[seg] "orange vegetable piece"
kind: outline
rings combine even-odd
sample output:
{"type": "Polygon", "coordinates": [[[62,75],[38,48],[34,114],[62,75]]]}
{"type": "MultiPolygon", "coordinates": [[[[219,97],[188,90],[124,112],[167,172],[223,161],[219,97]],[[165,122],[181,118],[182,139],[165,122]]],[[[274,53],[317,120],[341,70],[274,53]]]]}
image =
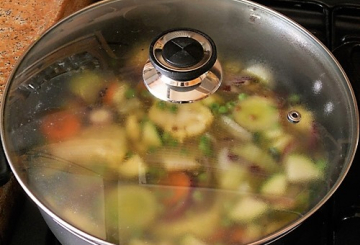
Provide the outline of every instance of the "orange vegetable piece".
{"type": "Polygon", "coordinates": [[[170,206],[177,204],[180,201],[185,199],[188,195],[190,191],[191,181],[189,175],[184,172],[170,172],[164,180],[163,178],[160,182],[161,185],[172,186],[174,187],[166,197],[164,197],[163,202],[165,205],[170,206]]]}
{"type": "Polygon", "coordinates": [[[106,89],[106,91],[102,99],[104,104],[109,105],[113,104],[114,97],[116,92],[119,87],[119,83],[117,82],[112,82],[106,89]]]}
{"type": "Polygon", "coordinates": [[[46,138],[51,141],[57,141],[65,139],[70,137],[74,135],[79,131],[81,127],[81,123],[80,119],[77,115],[72,112],[68,111],[62,111],[46,115],[43,119],[40,128],[41,131],[46,138]]]}
{"type": "Polygon", "coordinates": [[[233,228],[230,232],[230,234],[229,239],[231,243],[241,243],[243,241],[245,233],[244,230],[244,228],[240,227],[237,227],[233,228]]]}

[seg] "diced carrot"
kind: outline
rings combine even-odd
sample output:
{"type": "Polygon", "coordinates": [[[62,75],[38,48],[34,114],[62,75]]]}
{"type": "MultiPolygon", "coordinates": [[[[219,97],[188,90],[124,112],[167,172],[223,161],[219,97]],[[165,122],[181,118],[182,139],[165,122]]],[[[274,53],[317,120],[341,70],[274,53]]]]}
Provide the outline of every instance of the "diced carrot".
{"type": "Polygon", "coordinates": [[[229,235],[229,239],[231,243],[241,243],[243,241],[244,237],[244,228],[240,227],[236,227],[232,228],[229,235]]]}
{"type": "Polygon", "coordinates": [[[48,140],[53,141],[57,141],[65,139],[70,137],[76,134],[80,130],[81,126],[81,122],[79,117],[75,114],[69,111],[62,111],[46,115],[43,119],[40,128],[41,131],[48,140]]]}
{"type": "Polygon", "coordinates": [[[104,104],[109,105],[113,104],[114,100],[115,93],[116,93],[119,87],[119,83],[117,82],[113,82],[109,84],[109,85],[106,89],[105,93],[102,99],[104,104]]]}
{"type": "Polygon", "coordinates": [[[165,205],[170,206],[174,205],[180,201],[185,199],[188,195],[190,191],[191,180],[189,176],[184,172],[172,172],[168,174],[166,178],[161,180],[160,183],[162,185],[171,186],[174,188],[171,188],[171,192],[168,196],[164,197],[163,202],[165,205]]]}
{"type": "Polygon", "coordinates": [[[228,235],[227,230],[223,228],[219,228],[218,230],[217,228],[211,236],[211,238],[210,238],[213,243],[215,243],[223,241],[226,239],[227,239],[228,235]]]}

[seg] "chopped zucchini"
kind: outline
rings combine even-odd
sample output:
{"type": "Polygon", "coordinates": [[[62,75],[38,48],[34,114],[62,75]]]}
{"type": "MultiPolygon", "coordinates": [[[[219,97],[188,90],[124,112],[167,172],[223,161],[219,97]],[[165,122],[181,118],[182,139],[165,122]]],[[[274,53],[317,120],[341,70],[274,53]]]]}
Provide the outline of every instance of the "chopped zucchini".
{"type": "Polygon", "coordinates": [[[137,177],[145,174],[147,170],[147,165],[139,155],[134,155],[119,165],[119,173],[123,176],[129,178],[137,177]]]}
{"type": "Polygon", "coordinates": [[[77,75],[72,78],[69,85],[70,87],[70,91],[84,100],[86,103],[91,104],[95,103],[100,94],[100,92],[104,85],[106,81],[97,74],[94,72],[87,71],[77,75]]]}
{"type": "Polygon", "coordinates": [[[160,135],[156,127],[151,121],[145,120],[144,122],[140,122],[140,121],[136,115],[129,115],[126,120],[125,125],[127,135],[130,140],[134,142],[135,147],[138,151],[143,152],[153,148],[160,147],[162,144],[162,140],[160,135]]]}
{"type": "Polygon", "coordinates": [[[243,65],[239,60],[232,58],[229,59],[227,56],[225,60],[224,58],[223,70],[225,71],[224,74],[236,75],[241,72],[242,68],[243,70],[243,65]]]}
{"type": "Polygon", "coordinates": [[[230,166],[225,169],[222,169],[218,171],[218,178],[219,186],[223,189],[227,189],[234,190],[238,189],[245,180],[247,180],[249,174],[246,168],[243,166],[235,164],[231,164],[230,166]]]}
{"type": "Polygon", "coordinates": [[[146,121],[143,126],[142,133],[142,143],[148,147],[158,147],[162,145],[162,141],[160,136],[155,126],[152,122],[148,121],[146,121]]]}
{"type": "Polygon", "coordinates": [[[219,104],[223,104],[224,99],[219,96],[220,95],[215,94],[213,94],[211,95],[206,98],[202,100],[201,101],[202,104],[208,107],[212,107],[210,106],[214,104],[214,103],[219,104]]]}
{"type": "Polygon", "coordinates": [[[261,188],[260,192],[263,194],[268,195],[282,195],[286,194],[287,187],[288,183],[287,182],[286,175],[282,173],[279,173],[272,176],[268,179],[265,182],[261,188]]]}
{"type": "Polygon", "coordinates": [[[116,104],[116,108],[118,113],[122,115],[128,115],[133,114],[138,115],[142,113],[142,110],[143,106],[141,102],[138,98],[134,97],[126,100],[121,103],[116,104]]]}
{"type": "Polygon", "coordinates": [[[260,217],[266,212],[268,208],[268,204],[263,201],[250,196],[247,196],[240,199],[229,212],[228,214],[230,219],[234,220],[232,221],[243,223],[247,223],[252,221],[260,217]]]}
{"type": "Polygon", "coordinates": [[[141,133],[141,126],[136,115],[130,115],[126,118],[125,127],[127,135],[132,141],[137,142],[139,141],[141,133]]]}
{"type": "Polygon", "coordinates": [[[237,123],[231,118],[227,116],[223,115],[219,117],[220,126],[229,133],[236,138],[245,141],[251,141],[253,138],[253,136],[251,132],[241,126],[237,123]]]}
{"type": "Polygon", "coordinates": [[[279,169],[279,165],[275,162],[271,155],[264,151],[262,149],[251,143],[246,143],[248,144],[234,146],[230,151],[239,156],[243,159],[265,171],[270,172],[275,172],[279,169]]]}
{"type": "Polygon", "coordinates": [[[271,143],[271,148],[274,149],[281,154],[283,154],[288,151],[290,145],[290,148],[292,148],[292,146],[295,142],[295,138],[292,135],[288,134],[284,134],[284,135],[278,138],[274,139],[271,143]]]}
{"type": "Polygon", "coordinates": [[[316,165],[311,159],[303,155],[297,154],[291,154],[286,158],[284,163],[285,165],[285,169],[287,178],[289,182],[296,183],[304,183],[313,181],[321,179],[323,177],[323,173],[316,165]]]}
{"type": "Polygon", "coordinates": [[[118,221],[119,229],[127,229],[134,230],[144,228],[148,226],[156,218],[158,209],[156,199],[153,193],[149,190],[145,188],[138,186],[127,186],[119,186],[118,189],[115,189],[113,194],[115,199],[114,203],[118,204],[114,208],[118,207],[118,221]]]}
{"type": "Polygon", "coordinates": [[[240,125],[246,129],[252,132],[257,132],[266,130],[274,128],[278,126],[280,117],[278,109],[276,108],[276,104],[271,100],[265,97],[257,96],[251,96],[237,103],[233,111],[233,116],[235,121],[240,125]]]}
{"type": "Polygon", "coordinates": [[[153,243],[151,243],[151,242],[147,240],[143,240],[136,238],[132,239],[131,239],[128,244],[129,245],[153,245],[153,243]]]}
{"type": "Polygon", "coordinates": [[[180,241],[180,245],[207,245],[207,243],[206,243],[200,239],[199,239],[196,237],[192,235],[188,235],[186,236],[180,241]]]}
{"type": "Polygon", "coordinates": [[[246,74],[257,77],[261,83],[268,86],[272,86],[274,82],[273,79],[273,75],[269,68],[266,67],[262,64],[257,63],[255,64],[250,66],[244,69],[243,72],[246,74]]]}
{"type": "Polygon", "coordinates": [[[200,212],[192,212],[187,215],[174,220],[175,221],[160,221],[155,224],[152,232],[157,236],[161,237],[174,239],[174,237],[178,237],[186,235],[193,235],[200,239],[203,238],[207,238],[213,233],[215,229],[218,225],[220,221],[221,214],[221,210],[219,207],[220,203],[215,203],[212,207],[204,209],[204,211],[200,212]]]}
{"type": "Polygon", "coordinates": [[[245,230],[244,233],[242,241],[243,244],[247,244],[255,241],[259,239],[263,233],[265,227],[262,226],[258,224],[250,224],[248,225],[247,225],[245,230]]]}
{"type": "Polygon", "coordinates": [[[164,168],[168,171],[189,171],[197,169],[201,167],[200,163],[197,161],[197,157],[196,152],[192,152],[190,151],[186,154],[183,153],[181,149],[168,148],[164,148],[152,154],[148,154],[147,157],[146,161],[153,164],[162,164],[164,168]]]}

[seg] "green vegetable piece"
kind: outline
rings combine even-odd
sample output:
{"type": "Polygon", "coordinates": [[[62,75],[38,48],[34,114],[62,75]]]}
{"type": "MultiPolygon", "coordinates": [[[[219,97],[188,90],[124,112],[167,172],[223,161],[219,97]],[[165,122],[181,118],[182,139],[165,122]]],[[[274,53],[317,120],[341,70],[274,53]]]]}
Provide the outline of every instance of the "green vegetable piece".
{"type": "Polygon", "coordinates": [[[190,235],[185,236],[182,240],[181,239],[180,245],[206,245],[208,244],[200,239],[196,238],[197,237],[190,235]]]}
{"type": "Polygon", "coordinates": [[[178,109],[178,106],[176,105],[171,105],[169,108],[170,112],[175,113],[177,113],[178,109]]]}
{"type": "Polygon", "coordinates": [[[268,208],[268,204],[263,201],[250,196],[246,196],[236,203],[234,207],[230,210],[229,214],[229,218],[237,222],[243,223],[247,223],[250,222],[255,219],[258,218],[266,212],[268,208]]]}
{"type": "Polygon", "coordinates": [[[238,100],[241,101],[247,98],[249,96],[245,93],[240,93],[238,96],[238,100]]]}
{"type": "Polygon", "coordinates": [[[157,108],[162,109],[160,110],[165,110],[167,106],[165,101],[158,101],[156,104],[157,108]]]}
{"type": "Polygon", "coordinates": [[[125,97],[126,99],[130,99],[134,97],[135,97],[136,93],[134,89],[130,88],[128,88],[125,92],[125,97]]]}
{"type": "Polygon", "coordinates": [[[293,105],[296,104],[300,103],[300,96],[296,94],[293,94],[288,97],[288,102],[293,105]]]}
{"type": "Polygon", "coordinates": [[[285,165],[285,169],[288,181],[294,183],[307,183],[313,181],[318,180],[323,178],[323,173],[315,164],[311,159],[306,156],[298,154],[291,154],[286,158],[284,163],[285,165]]]}
{"type": "Polygon", "coordinates": [[[119,173],[123,176],[129,178],[138,177],[146,174],[147,166],[143,160],[138,154],[132,156],[131,157],[122,163],[120,165],[118,169],[119,169],[119,173]]]}
{"type": "Polygon", "coordinates": [[[270,195],[278,195],[280,196],[286,194],[286,192],[288,184],[286,177],[286,175],[282,173],[280,173],[272,176],[268,179],[265,182],[261,188],[260,192],[263,194],[270,195]]]}
{"type": "Polygon", "coordinates": [[[269,150],[270,155],[276,160],[279,160],[280,159],[280,155],[281,155],[279,150],[275,147],[270,147],[269,150]]]}
{"type": "Polygon", "coordinates": [[[179,145],[179,143],[176,139],[172,137],[170,133],[166,132],[163,132],[162,136],[162,140],[164,144],[170,146],[174,146],[174,147],[179,145]]]}
{"type": "Polygon", "coordinates": [[[233,164],[223,170],[219,171],[218,172],[218,179],[220,187],[223,189],[238,190],[240,186],[244,183],[247,183],[249,173],[248,173],[247,169],[243,166],[235,164],[233,164]]]}
{"type": "Polygon", "coordinates": [[[220,114],[224,114],[228,112],[229,111],[228,107],[224,106],[220,106],[218,110],[218,111],[220,114]]]}
{"type": "Polygon", "coordinates": [[[211,104],[210,107],[210,108],[213,113],[217,114],[219,110],[220,104],[219,104],[215,102],[211,104]]]}
{"type": "Polygon", "coordinates": [[[225,106],[230,110],[231,110],[235,107],[236,103],[235,101],[230,101],[226,103],[225,106]]]}
{"type": "Polygon", "coordinates": [[[201,137],[199,143],[199,148],[202,152],[203,154],[207,156],[211,156],[212,154],[212,146],[210,138],[204,135],[202,136],[201,137]]]}
{"type": "Polygon", "coordinates": [[[259,96],[252,96],[238,102],[238,105],[234,108],[233,112],[234,120],[240,125],[250,131],[254,132],[261,131],[273,128],[279,125],[280,114],[274,102],[268,98],[259,96]]]}
{"type": "Polygon", "coordinates": [[[119,186],[113,194],[115,199],[113,203],[117,203],[118,213],[118,220],[119,228],[126,229],[136,230],[140,228],[145,228],[155,219],[157,215],[157,202],[155,197],[153,193],[149,190],[139,186],[119,186]]]}
{"type": "Polygon", "coordinates": [[[233,153],[237,154],[238,155],[242,158],[253,164],[261,169],[266,171],[269,172],[275,172],[279,169],[279,165],[277,163],[272,157],[271,155],[257,146],[251,143],[248,143],[243,145],[235,146],[231,149],[233,153]]]}
{"type": "Polygon", "coordinates": [[[100,94],[100,92],[103,87],[106,81],[97,74],[93,72],[88,71],[86,72],[80,73],[73,77],[70,82],[69,87],[71,92],[83,99],[86,103],[90,104],[95,103],[98,98],[100,94]]]}
{"type": "Polygon", "coordinates": [[[155,236],[173,239],[173,237],[178,237],[187,235],[192,234],[200,239],[206,239],[213,234],[220,221],[221,211],[219,203],[215,203],[214,205],[199,212],[198,210],[195,212],[190,212],[189,215],[185,215],[180,217],[174,222],[160,221],[155,224],[152,231],[155,236]]]}
{"type": "Polygon", "coordinates": [[[158,147],[162,145],[162,141],[160,136],[154,124],[148,120],[144,122],[142,133],[142,141],[148,148],[151,147],[158,147]]]}
{"type": "Polygon", "coordinates": [[[318,168],[319,169],[322,171],[326,171],[325,170],[327,167],[327,161],[324,159],[319,159],[321,160],[316,161],[316,165],[318,168]]]}

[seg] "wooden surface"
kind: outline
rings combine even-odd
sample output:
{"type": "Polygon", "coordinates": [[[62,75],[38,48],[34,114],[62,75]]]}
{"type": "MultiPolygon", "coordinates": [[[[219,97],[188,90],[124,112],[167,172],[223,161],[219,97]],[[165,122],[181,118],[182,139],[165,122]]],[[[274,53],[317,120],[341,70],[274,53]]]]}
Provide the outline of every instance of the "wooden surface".
{"type": "MultiPolygon", "coordinates": [[[[38,39],[40,35],[50,27],[61,19],[74,12],[92,3],[94,0],[1,0],[0,7],[0,99],[2,99],[2,95],[6,84],[12,70],[16,64],[19,58],[34,41],[38,39]]],[[[24,194],[13,175],[9,182],[0,188],[0,244],[6,244],[11,234],[11,226],[13,217],[16,213],[16,209],[20,207],[20,203],[24,194]]]]}
{"type": "Polygon", "coordinates": [[[94,1],[92,0],[1,0],[0,7],[0,89],[0,93],[2,92],[9,76],[18,59],[31,43],[37,39],[44,31],[61,19],[66,16],[88,5],[94,1]]]}

